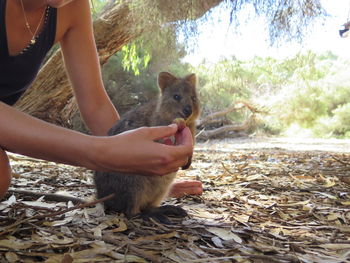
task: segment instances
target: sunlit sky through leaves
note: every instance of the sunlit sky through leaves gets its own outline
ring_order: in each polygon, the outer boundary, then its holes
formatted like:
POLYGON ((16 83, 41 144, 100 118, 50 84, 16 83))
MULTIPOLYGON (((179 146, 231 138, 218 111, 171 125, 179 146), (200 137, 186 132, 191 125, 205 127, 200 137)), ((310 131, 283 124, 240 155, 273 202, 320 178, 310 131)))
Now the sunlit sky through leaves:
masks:
POLYGON ((216 7, 213 13, 215 23, 212 21, 204 22, 199 25, 199 36, 197 40, 191 39, 188 41, 196 41, 197 45, 192 54, 186 56, 185 61, 195 65, 199 63, 204 59, 210 62, 215 62, 224 57, 234 56, 239 59, 244 60, 253 58, 255 56, 271 56, 281 58, 292 56, 301 51, 310 50, 319 53, 330 51, 341 57, 350 58, 350 37, 342 39, 339 35, 339 30, 344 23, 349 19, 350 9, 350 0, 337 0, 331 1, 323 0, 322 3, 327 12, 330 16, 314 23, 301 43, 294 42, 290 43, 280 43, 279 46, 270 47, 269 45, 267 25, 263 17, 256 17, 252 7, 247 4, 238 15, 240 25, 234 34, 235 29, 229 27, 229 11, 225 10, 222 6, 216 7))

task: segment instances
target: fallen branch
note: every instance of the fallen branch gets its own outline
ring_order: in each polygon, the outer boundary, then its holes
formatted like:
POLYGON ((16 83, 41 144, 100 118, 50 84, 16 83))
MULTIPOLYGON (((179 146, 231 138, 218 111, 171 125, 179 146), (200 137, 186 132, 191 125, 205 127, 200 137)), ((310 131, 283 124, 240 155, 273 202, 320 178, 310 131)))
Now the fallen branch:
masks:
POLYGON ((28 196, 36 198, 39 198, 43 196, 46 201, 65 202, 72 201, 74 205, 75 204, 84 203, 84 200, 71 196, 66 196, 61 194, 47 193, 43 193, 25 190, 17 189, 9 189, 8 192, 10 194, 19 194, 24 196, 28 196))
POLYGON ((254 123, 255 116, 253 114, 252 116, 241 124, 227 125, 216 129, 210 130, 203 130, 199 133, 197 134, 196 139, 201 140, 206 140, 212 138, 221 136, 229 132, 238 132, 246 130, 254 123))
POLYGON ((229 107, 221 111, 215 112, 206 116, 206 117, 199 121, 198 126, 202 126, 218 122, 218 119, 221 118, 234 111, 240 110, 244 108, 248 108, 253 114, 256 113, 263 113, 263 111, 259 110, 255 107, 248 103, 243 101, 238 101, 229 107))
POLYGON ((229 107, 225 109, 208 115, 198 122, 197 127, 200 131, 196 136, 197 139, 202 140, 207 140, 211 138, 215 138, 220 137, 231 132, 238 132, 247 130, 253 126, 255 122, 255 113, 267 113, 261 110, 260 110, 253 106, 249 103, 244 101, 238 101, 229 107), (243 123, 237 124, 232 124, 227 118, 223 118, 228 114, 234 111, 242 110, 242 109, 246 108, 250 111, 250 115, 243 123), (207 129, 208 125, 216 124, 219 123, 221 127, 214 129, 207 129))

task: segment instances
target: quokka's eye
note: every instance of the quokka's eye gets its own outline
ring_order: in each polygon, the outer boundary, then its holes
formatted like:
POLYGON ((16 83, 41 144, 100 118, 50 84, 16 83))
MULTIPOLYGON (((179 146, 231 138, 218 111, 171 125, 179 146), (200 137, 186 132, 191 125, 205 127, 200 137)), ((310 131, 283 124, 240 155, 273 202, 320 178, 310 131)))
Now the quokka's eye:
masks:
POLYGON ((191 97, 193 103, 196 103, 197 102, 197 98, 194 96, 191 97))
POLYGON ((176 93, 173 97, 176 101, 180 101, 181 100, 181 96, 177 94, 176 93))

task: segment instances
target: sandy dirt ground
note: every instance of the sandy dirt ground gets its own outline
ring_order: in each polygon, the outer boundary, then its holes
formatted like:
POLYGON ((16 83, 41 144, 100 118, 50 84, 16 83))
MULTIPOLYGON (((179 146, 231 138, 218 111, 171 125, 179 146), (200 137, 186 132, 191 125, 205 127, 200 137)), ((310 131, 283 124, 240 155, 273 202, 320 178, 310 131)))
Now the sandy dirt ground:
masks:
POLYGON ((212 140, 205 142, 201 142, 197 144, 196 149, 208 149, 229 152, 229 151, 244 150, 274 149, 279 150, 302 151, 324 151, 328 152, 349 153, 350 151, 350 140, 330 139, 321 139, 299 138, 273 138, 263 137, 261 138, 240 138, 232 139, 216 140, 212 140))

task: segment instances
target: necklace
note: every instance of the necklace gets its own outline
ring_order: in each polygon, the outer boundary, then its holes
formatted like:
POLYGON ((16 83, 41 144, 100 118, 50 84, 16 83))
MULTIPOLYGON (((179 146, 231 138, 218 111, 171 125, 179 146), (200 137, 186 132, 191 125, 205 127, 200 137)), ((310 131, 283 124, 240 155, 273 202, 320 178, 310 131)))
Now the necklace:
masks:
POLYGON ((36 28, 34 32, 34 34, 29 24, 25 11, 24 7, 23 2, 24 1, 20 0, 23 14, 25 22, 26 27, 31 35, 32 35, 32 37, 30 41, 31 44, 35 44, 36 43, 36 39, 35 38, 39 28, 41 24, 47 8, 45 8, 45 9, 36 28))

